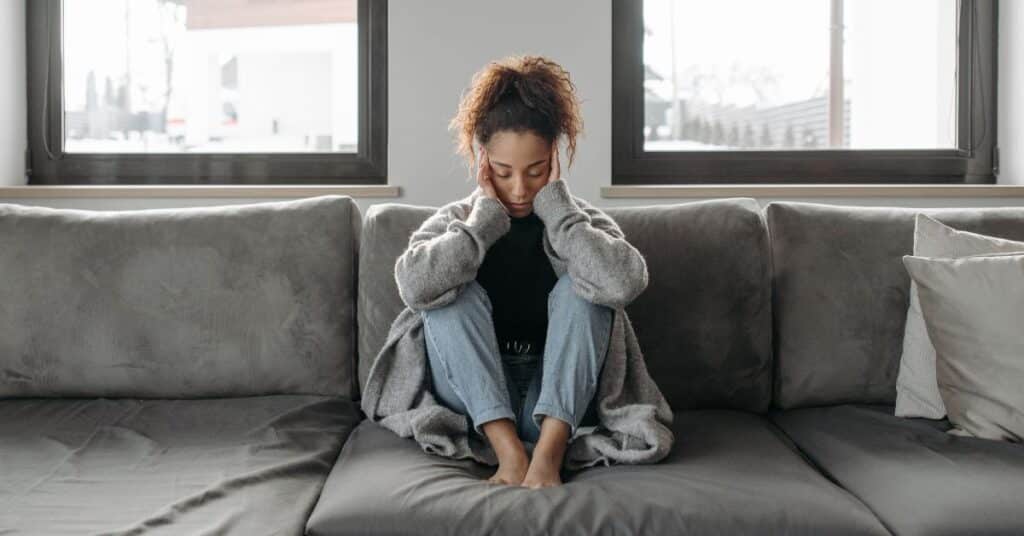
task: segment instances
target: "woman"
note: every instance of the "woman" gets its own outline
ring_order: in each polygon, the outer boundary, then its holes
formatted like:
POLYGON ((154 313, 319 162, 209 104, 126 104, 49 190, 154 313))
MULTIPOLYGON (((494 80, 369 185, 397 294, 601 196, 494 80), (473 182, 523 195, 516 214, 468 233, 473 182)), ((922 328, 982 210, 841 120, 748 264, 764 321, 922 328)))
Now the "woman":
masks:
POLYGON ((565 136, 571 166, 582 121, 572 82, 561 66, 543 57, 523 56, 492 63, 476 74, 450 126, 458 132, 459 150, 476 169, 477 189, 469 197, 444 205, 411 234, 408 246, 395 263, 395 278, 402 301, 421 318, 423 347, 430 372, 418 373, 401 334, 415 331, 413 320, 400 314, 370 373, 363 399, 364 412, 404 436, 414 435, 428 451, 485 458, 471 442, 486 437, 499 468, 487 481, 536 488, 558 485, 567 447, 575 445, 574 467, 612 461, 644 463, 661 459, 671 445, 671 411, 647 373, 622 308, 646 288, 648 275, 644 258, 625 238, 613 220, 588 203, 571 195, 559 169, 558 139, 565 136), (438 443, 437 436, 453 435, 447 424, 422 424, 440 416, 421 403, 419 415, 400 417, 393 406, 413 405, 420 396, 399 379, 421 375, 429 377, 431 398, 464 420, 465 436, 438 443), (593 433, 602 427, 606 433, 603 437, 593 433))
MULTIPOLYGON (((451 126, 458 131, 461 150, 471 156, 474 139, 480 143, 477 183, 492 210, 485 213, 496 229, 508 218, 509 230, 489 247, 475 278, 452 304, 422 312, 435 396, 452 409, 470 417, 476 431, 484 433, 497 453, 500 468, 488 481, 536 488, 560 484, 559 470, 570 433, 580 426, 594 394, 610 333, 614 311, 609 307, 585 301, 572 290, 569 274, 557 277, 543 249, 544 222, 532 208, 539 191, 560 180, 557 138, 566 136, 571 156, 582 121, 569 75, 556 64, 541 57, 526 57, 492 64, 478 73, 451 126), (534 445, 532 461, 522 440, 534 445)), ((418 277, 407 255, 398 260, 399 278, 418 277)))

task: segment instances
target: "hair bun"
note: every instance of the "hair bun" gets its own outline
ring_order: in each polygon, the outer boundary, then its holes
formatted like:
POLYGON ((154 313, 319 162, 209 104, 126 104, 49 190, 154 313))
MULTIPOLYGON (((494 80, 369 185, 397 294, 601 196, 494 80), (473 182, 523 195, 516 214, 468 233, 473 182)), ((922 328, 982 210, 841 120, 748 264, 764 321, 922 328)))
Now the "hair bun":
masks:
POLYGON ((465 157, 471 170, 477 156, 473 148, 476 141, 485 145, 494 133, 506 130, 532 132, 555 144, 562 135, 566 137, 566 151, 571 167, 575 154, 576 140, 582 129, 582 117, 574 86, 567 71, 555 62, 542 56, 510 56, 498 61, 492 61, 474 75, 468 91, 464 92, 456 115, 449 124, 449 129, 457 131, 457 152, 465 157))
POLYGON ((531 98, 528 90, 523 87, 528 85, 524 83, 524 78, 517 74, 513 78, 512 84, 518 93, 519 97, 526 106, 532 109, 536 108, 536 106, 531 98))

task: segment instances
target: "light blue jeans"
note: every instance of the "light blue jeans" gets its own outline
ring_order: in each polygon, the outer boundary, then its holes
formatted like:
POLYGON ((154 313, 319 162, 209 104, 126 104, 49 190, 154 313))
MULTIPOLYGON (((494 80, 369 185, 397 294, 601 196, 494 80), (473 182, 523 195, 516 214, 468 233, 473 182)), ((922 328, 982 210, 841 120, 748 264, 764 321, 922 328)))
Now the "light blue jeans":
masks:
POLYGON ((543 351, 525 373, 533 376, 525 395, 521 396, 513 380, 525 372, 514 364, 526 355, 505 354, 500 351, 492 320, 492 306, 486 291, 477 281, 471 281, 453 302, 441 307, 422 311, 428 359, 436 398, 452 410, 469 417, 471 430, 484 437, 481 424, 506 417, 514 422, 520 439, 535 444, 540 434, 540 425, 546 415, 570 424, 570 439, 580 425, 597 424, 594 395, 608 348, 614 314, 613 308, 588 302, 574 291, 569 274, 561 276, 548 296, 548 323, 543 351))

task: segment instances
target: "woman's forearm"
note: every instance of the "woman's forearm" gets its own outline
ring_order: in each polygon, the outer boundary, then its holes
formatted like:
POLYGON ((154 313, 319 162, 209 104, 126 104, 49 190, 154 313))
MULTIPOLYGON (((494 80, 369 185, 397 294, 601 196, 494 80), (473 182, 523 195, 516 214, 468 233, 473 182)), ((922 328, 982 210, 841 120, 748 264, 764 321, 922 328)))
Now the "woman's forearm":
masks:
POLYGON ((454 205, 445 206, 425 221, 411 236, 408 247, 397 260, 395 266, 395 276, 400 296, 407 306, 415 310, 431 309, 448 304, 456 298, 462 286, 474 279, 489 247, 509 230, 511 224, 510 219, 498 200, 480 195, 475 199, 468 217, 464 220, 453 217, 454 205))
POLYGON ((566 262, 568 271, 579 294, 589 301, 615 308, 623 307, 633 301, 648 285, 648 272, 645 259, 639 251, 625 239, 624 234, 616 223, 602 211, 584 202, 579 205, 573 198, 564 179, 550 183, 540 190, 534 199, 534 209, 544 222, 549 240, 558 257, 566 262))

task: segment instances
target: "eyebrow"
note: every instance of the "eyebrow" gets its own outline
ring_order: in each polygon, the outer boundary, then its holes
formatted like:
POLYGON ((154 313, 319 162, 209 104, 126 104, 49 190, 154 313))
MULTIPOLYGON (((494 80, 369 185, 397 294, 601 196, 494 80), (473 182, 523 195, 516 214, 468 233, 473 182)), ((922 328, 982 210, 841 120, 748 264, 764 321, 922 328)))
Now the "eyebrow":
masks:
MULTIPOLYGON (((509 168, 513 167, 511 165, 495 161, 492 160, 491 163, 500 166, 508 168, 509 168)), ((544 163, 547 159, 542 159, 528 165, 527 168, 532 167, 538 164, 544 163)))

